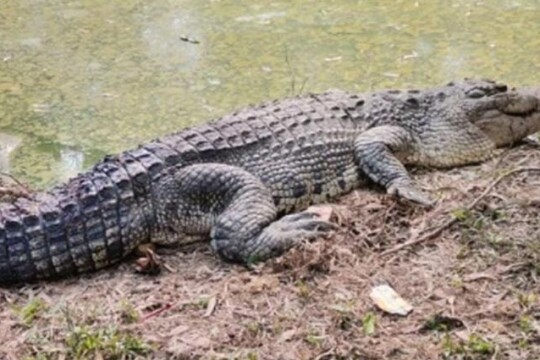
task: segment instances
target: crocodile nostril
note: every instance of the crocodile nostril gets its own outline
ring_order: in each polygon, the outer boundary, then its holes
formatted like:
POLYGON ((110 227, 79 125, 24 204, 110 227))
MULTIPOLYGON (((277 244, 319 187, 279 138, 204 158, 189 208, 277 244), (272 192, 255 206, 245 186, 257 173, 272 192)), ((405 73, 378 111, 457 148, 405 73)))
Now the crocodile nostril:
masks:
POLYGON ((500 92, 506 92, 508 90, 508 86, 506 84, 502 84, 500 83, 495 85, 495 89, 500 92))

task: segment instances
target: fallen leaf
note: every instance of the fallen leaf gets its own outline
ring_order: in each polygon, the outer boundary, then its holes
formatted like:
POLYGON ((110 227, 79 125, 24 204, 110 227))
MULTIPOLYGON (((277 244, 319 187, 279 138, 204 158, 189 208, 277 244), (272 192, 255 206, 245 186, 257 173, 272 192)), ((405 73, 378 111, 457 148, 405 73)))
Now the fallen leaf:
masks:
POLYGON ((387 284, 383 284, 375 287, 370 291, 370 296, 374 303, 382 310, 388 313, 404 316, 408 315, 413 309, 411 305, 402 298, 400 296, 397 292, 387 284))
POLYGON ((151 243, 147 243, 139 245, 136 249, 136 253, 141 256, 135 260, 136 268, 135 266, 135 271, 139 273, 151 275, 158 275, 161 271, 161 262, 158 256, 155 252, 155 245, 151 243))
POLYGON ((363 327, 364 334, 369 336, 374 334, 376 329, 376 317, 374 314, 370 312, 364 316, 362 323, 362 329, 363 327))
POLYGON ((279 340, 281 342, 285 342, 290 340, 296 335, 297 331, 296 329, 292 329, 285 331, 280 335, 279 340))
POLYGON ((250 293, 255 294, 265 291, 272 291, 276 289, 279 285, 279 279, 273 276, 259 276, 251 279, 251 281, 247 284, 247 288, 250 293))
POLYGON ((307 210, 306 208, 306 212, 311 213, 316 215, 322 220, 326 221, 330 221, 331 218, 334 212, 332 207, 331 206, 323 205, 318 205, 316 206, 310 206, 307 210))
POLYGON ((204 313, 203 317, 208 317, 212 315, 217 305, 217 298, 214 296, 209 299, 205 314, 204 313))

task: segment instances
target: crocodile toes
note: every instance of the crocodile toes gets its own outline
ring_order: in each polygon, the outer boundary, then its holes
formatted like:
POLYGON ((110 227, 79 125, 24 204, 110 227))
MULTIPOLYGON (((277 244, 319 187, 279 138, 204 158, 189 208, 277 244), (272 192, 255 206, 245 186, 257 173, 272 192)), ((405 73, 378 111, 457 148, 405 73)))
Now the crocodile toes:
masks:
POLYGON ((401 198, 403 198, 415 203, 428 207, 434 207, 435 201, 413 186, 409 184, 398 184, 390 186, 387 190, 388 194, 401 198))
POLYGON ((337 228, 335 224, 319 219, 316 214, 305 212, 287 215, 267 226, 255 240, 246 245, 244 259, 247 264, 252 264, 281 254, 304 240, 313 240, 326 233, 337 228))

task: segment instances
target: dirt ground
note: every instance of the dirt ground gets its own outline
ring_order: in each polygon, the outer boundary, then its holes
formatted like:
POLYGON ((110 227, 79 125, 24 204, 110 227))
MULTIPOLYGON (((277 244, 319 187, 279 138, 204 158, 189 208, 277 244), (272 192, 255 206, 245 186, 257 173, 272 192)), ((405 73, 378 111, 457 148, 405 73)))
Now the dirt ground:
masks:
POLYGON ((395 201, 376 189, 358 190, 332 205, 339 231, 327 238, 304 245, 253 270, 224 263, 215 257, 205 245, 162 253, 163 271, 157 276, 136 274, 132 260, 98 273, 61 281, 0 290, 0 359, 115 359, 132 358, 185 359, 540 359, 540 219, 536 216, 540 205, 540 151, 537 146, 526 144, 503 153, 493 161, 480 165, 444 171, 415 171, 414 179, 439 201, 434 209, 427 209, 395 201), (369 296, 372 286, 388 283, 415 307, 406 317, 386 314, 376 308, 369 296))

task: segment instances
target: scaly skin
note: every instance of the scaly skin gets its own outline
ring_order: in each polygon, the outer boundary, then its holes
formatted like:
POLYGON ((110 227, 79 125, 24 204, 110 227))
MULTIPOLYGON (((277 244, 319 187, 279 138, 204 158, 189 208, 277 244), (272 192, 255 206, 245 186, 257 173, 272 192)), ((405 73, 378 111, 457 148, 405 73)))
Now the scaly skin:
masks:
POLYGON ((497 146, 504 146, 540 130, 540 91, 536 89, 508 91, 506 86, 488 81, 468 81, 426 90, 387 91, 370 94, 353 94, 335 91, 317 95, 307 95, 249 107, 212 122, 167 136, 116 156, 108 157, 87 172, 47 192, 35 194, 31 199, 18 199, 15 203, 0 205, 0 284, 26 282, 39 279, 56 278, 99 269, 118 262, 142 243, 176 243, 188 240, 209 238, 213 247, 225 260, 247 263, 262 260, 281 253, 303 239, 316 237, 333 226, 307 213, 294 213, 313 203, 319 203, 358 187, 369 178, 390 193, 429 206, 433 201, 415 188, 404 166, 410 164, 431 167, 447 167, 482 161, 490 157, 497 146))

